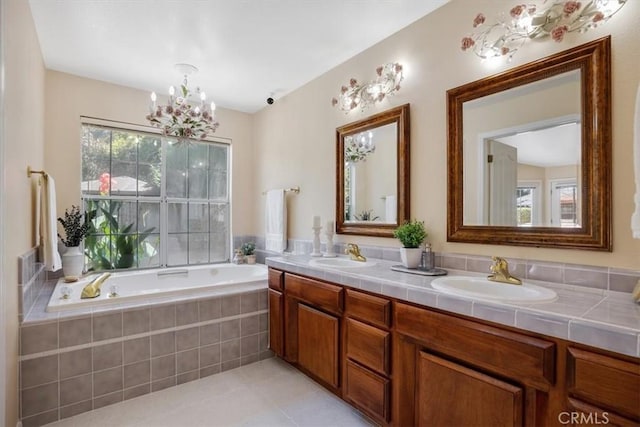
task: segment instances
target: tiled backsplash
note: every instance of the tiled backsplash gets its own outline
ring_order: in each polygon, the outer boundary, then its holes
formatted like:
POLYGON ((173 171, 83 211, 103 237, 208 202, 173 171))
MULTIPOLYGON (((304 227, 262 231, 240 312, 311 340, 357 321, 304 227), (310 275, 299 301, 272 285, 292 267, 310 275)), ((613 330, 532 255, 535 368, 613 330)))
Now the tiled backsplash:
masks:
POLYGON ((22 321, 25 315, 29 312, 43 288, 46 278, 46 273, 44 270, 44 265, 38 261, 37 248, 33 248, 24 254, 18 257, 18 280, 19 294, 21 297, 19 301, 19 320, 22 321))
MULTIPOLYGON (((632 270, 603 267, 511 258, 507 258, 509 262, 510 271, 516 277, 599 289, 630 293, 640 278, 640 270, 632 270)), ((491 263, 491 257, 485 256, 445 253, 438 253, 436 257, 436 266, 440 267, 488 274, 491 263)), ((361 245, 360 249, 362 254, 367 257, 400 262, 399 249, 387 247, 361 245)), ((264 251, 264 237, 246 236, 235 236, 234 241, 234 248, 238 247, 245 242, 252 241, 256 243, 257 262, 263 263, 266 256, 276 256, 280 254, 264 251)), ((309 254, 312 250, 312 240, 289 239, 286 251, 296 254, 309 254)), ((344 253, 346 243, 334 244, 336 253, 344 253)), ((322 243, 323 252, 326 246, 322 243)))
POLYGON ((273 356, 267 348, 268 338, 267 289, 234 295, 147 306, 131 309, 89 314, 42 323, 30 323, 21 325, 21 416, 24 427, 41 425, 104 406, 231 369, 273 356))

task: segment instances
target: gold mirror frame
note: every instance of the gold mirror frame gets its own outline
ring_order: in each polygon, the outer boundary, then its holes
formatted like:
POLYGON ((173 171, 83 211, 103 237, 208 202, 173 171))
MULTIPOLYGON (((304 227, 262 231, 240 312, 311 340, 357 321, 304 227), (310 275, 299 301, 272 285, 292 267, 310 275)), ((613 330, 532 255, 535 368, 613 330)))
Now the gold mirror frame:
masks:
POLYGON ((409 219, 409 191, 410 187, 409 158, 410 134, 410 109, 408 103, 343 126, 336 129, 336 234, 343 234, 385 237, 393 237, 393 231, 401 224, 409 219), (392 123, 397 123, 397 163, 396 167, 397 173, 397 224, 370 222, 345 222, 345 180, 344 171, 345 159, 344 155, 345 149, 345 137, 392 123))
POLYGON ((448 129, 448 195, 447 242, 458 242, 608 251, 612 251, 611 226, 611 63, 611 46, 610 37, 605 37, 553 55, 447 91, 448 129), (580 70, 581 77, 582 129, 581 155, 582 163, 582 222, 580 228, 528 227, 463 225, 463 181, 464 177, 463 152, 463 103, 573 70, 580 70))

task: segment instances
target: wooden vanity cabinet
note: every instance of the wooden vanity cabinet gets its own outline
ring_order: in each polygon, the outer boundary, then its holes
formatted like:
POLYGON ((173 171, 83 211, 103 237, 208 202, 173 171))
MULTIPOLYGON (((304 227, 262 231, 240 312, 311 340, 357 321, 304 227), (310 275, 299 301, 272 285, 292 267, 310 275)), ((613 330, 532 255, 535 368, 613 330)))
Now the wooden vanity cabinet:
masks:
POLYGON ((567 351, 567 382, 568 402, 570 410, 584 414, 583 420, 590 420, 593 424, 597 419, 600 424, 605 424, 625 426, 636 426, 640 424, 640 368, 638 364, 577 348, 569 347, 567 351))
POLYGON ((289 273, 285 273, 284 280, 285 291, 284 298, 284 334, 286 338, 284 349, 284 359, 292 363, 334 392, 340 394, 340 379, 341 348, 340 344, 341 328, 341 320, 343 309, 343 287, 289 273))
POLYGON ((427 426, 466 425, 518 426, 546 424, 545 407, 548 392, 555 385, 555 365, 556 347, 554 342, 521 334, 396 301, 394 305, 394 323, 396 335, 393 354, 394 388, 393 399, 394 425, 422 425, 427 426))
POLYGON ((284 358, 284 293, 284 272, 270 268, 268 272, 268 279, 269 327, 269 348, 279 357, 284 358))
POLYGON ((391 304, 389 300, 349 289, 345 289, 345 296, 344 344, 345 350, 344 365, 343 370, 345 374, 343 389, 343 398, 381 424, 386 424, 390 422, 391 376, 391 334, 390 330, 391 312, 391 304))

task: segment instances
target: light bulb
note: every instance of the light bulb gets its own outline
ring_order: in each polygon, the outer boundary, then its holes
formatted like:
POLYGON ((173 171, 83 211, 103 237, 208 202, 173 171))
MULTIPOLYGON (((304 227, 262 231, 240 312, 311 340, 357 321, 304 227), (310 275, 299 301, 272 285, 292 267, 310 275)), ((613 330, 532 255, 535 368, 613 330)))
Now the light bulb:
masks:
POLYGON ((216 107, 215 103, 213 102, 211 102, 210 107, 212 112, 215 111, 216 107))
POLYGON ((174 96, 175 92, 175 90, 174 86, 170 86, 169 90, 169 94, 170 96, 174 96))
POLYGON ((156 93, 154 92, 152 92, 150 96, 151 100, 151 101, 155 103, 157 99, 156 93))
POLYGON ((201 102, 202 100, 203 102, 206 100, 206 96, 205 92, 201 92, 200 95, 201 102))

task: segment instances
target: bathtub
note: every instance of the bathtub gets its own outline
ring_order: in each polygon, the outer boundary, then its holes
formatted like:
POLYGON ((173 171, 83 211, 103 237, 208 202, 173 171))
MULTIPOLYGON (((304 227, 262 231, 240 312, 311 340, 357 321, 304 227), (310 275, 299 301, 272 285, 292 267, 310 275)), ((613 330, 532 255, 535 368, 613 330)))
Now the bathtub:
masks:
POLYGON ((214 264, 194 267, 147 270, 114 273, 101 285, 101 296, 89 299, 80 299, 82 289, 99 275, 99 273, 89 275, 73 283, 65 283, 62 278, 57 283, 47 306, 46 312, 57 312, 106 305, 113 305, 131 303, 139 303, 145 301, 153 302, 164 299, 187 298, 201 294, 220 295, 244 292, 267 288, 267 266, 260 264, 252 265, 214 264), (69 298, 63 298, 63 293, 70 291, 69 298), (110 295, 115 290, 116 296, 110 295))

